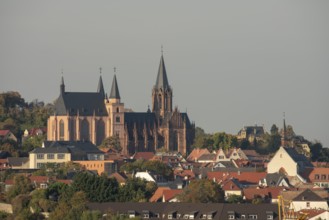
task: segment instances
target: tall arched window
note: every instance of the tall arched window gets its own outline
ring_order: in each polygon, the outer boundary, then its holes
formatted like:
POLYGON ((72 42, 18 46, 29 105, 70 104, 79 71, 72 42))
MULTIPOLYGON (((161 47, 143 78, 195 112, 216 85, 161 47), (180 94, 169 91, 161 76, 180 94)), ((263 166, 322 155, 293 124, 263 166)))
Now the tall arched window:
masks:
POLYGON ((63 141, 64 139, 64 121, 62 120, 60 120, 59 125, 59 140, 63 141))
POLYGON ((96 145, 100 145, 105 137, 105 122, 104 124, 103 120, 99 119, 101 120, 97 121, 96 134, 96 145))
POLYGON ((81 130, 80 139, 83 140, 88 141, 90 139, 89 128, 89 123, 85 118, 81 123, 81 130))

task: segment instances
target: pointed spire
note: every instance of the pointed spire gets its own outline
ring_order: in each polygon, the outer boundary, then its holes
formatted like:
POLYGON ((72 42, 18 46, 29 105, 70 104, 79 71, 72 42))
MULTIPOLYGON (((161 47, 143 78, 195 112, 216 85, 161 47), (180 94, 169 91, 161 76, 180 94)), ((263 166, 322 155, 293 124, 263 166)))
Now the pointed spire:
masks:
POLYGON ((105 93, 102 79, 102 76, 100 75, 98 86, 97 92, 101 94, 104 98, 105 97, 105 93))
POLYGON ((112 85, 111 91, 110 93, 110 97, 108 98, 120 99, 120 96, 118 87, 117 83, 116 74, 114 74, 112 85))
POLYGON ((60 90, 60 94, 63 95, 64 95, 65 91, 65 87, 63 73, 63 69, 61 73, 62 73, 61 81, 60 90))
POLYGON ((161 56, 159 68, 156 83, 155 88, 159 89, 162 88, 164 90, 168 88, 169 88, 168 78, 167 77, 165 65, 164 61, 163 54, 161 56))

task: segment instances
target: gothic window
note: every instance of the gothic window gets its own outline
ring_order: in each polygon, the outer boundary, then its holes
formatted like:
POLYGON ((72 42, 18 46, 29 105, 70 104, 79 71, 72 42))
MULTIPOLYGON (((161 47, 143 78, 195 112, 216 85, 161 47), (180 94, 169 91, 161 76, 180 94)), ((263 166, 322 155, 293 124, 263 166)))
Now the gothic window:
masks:
POLYGON ((96 134, 96 145, 100 145, 105 137, 105 122, 104 124, 103 120, 99 120, 97 123, 96 134))
POLYGON ((64 139, 64 121, 62 120, 60 120, 59 125, 59 140, 63 141, 64 139))
POLYGON ((81 140, 83 140, 88 141, 90 136, 89 133, 89 123, 85 118, 81 123, 81 140))
POLYGON ((159 94, 159 98, 158 101, 159 105, 159 109, 162 109, 162 99, 161 94, 159 94))
POLYGON ((117 113, 119 113, 119 107, 117 107, 116 110, 117 113))
POLYGON ((76 140, 76 121, 74 120, 70 120, 70 125, 69 129, 70 133, 70 140, 76 140))

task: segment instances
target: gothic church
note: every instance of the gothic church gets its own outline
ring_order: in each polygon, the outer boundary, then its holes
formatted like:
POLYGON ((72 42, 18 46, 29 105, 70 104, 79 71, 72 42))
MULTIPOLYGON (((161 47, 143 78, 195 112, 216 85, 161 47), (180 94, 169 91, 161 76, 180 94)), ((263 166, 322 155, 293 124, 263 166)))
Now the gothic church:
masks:
POLYGON ((55 100, 54 107, 54 114, 48 118, 47 137, 49 141, 61 140, 66 141, 83 141, 88 140, 97 145, 100 145, 104 138, 116 135, 119 139, 123 154, 130 155, 136 152, 149 151, 154 151, 159 148, 165 148, 166 151, 174 151, 186 155, 189 151, 194 138, 195 126, 189 119, 187 113, 181 113, 177 108, 173 109, 172 103, 173 93, 168 81, 164 60, 162 54, 155 85, 152 91, 152 110, 148 109, 148 112, 137 112, 125 111, 124 105, 121 101, 119 91, 116 75, 114 75, 109 98, 105 93, 102 78, 100 75, 97 92, 66 92, 63 76, 60 87, 60 96, 55 100))

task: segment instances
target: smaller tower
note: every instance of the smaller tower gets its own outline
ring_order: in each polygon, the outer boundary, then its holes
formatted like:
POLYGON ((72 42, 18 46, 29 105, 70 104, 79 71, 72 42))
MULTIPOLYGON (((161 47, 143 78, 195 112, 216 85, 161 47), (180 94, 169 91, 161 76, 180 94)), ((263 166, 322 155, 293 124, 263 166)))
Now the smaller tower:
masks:
MULTIPOLYGON (((121 147, 124 148, 124 103, 121 103, 118 85, 117 82, 116 74, 114 74, 112 85, 109 98, 109 101, 105 103, 108 114, 110 118, 110 128, 109 132, 107 136, 117 136, 119 139, 121 147)), ((127 149, 123 149, 124 151, 127 149)))
POLYGON ((105 93, 103 84, 102 75, 101 76, 102 72, 102 68, 100 68, 100 76, 98 85, 97 92, 101 94, 104 99, 105 97, 105 93))
POLYGON ((286 147, 287 147, 287 132, 285 118, 285 113, 283 113, 283 129, 281 137, 281 146, 286 147))
POLYGON ((61 80, 60 91, 60 95, 64 95, 65 93, 65 89, 64 78, 62 74, 61 80))

